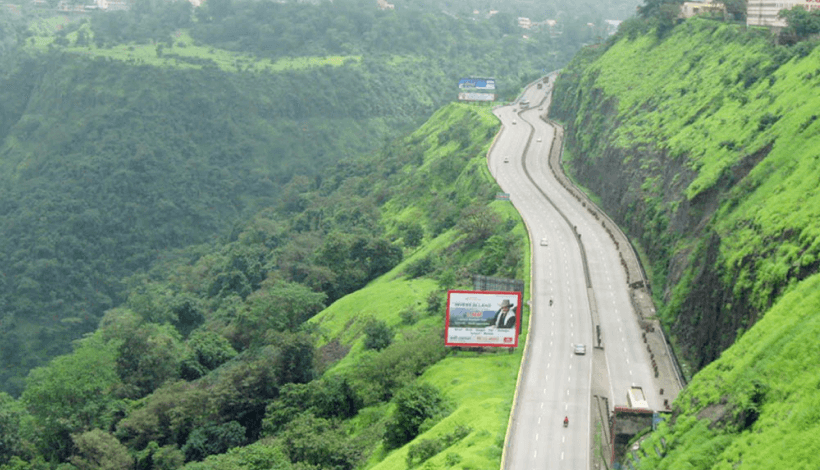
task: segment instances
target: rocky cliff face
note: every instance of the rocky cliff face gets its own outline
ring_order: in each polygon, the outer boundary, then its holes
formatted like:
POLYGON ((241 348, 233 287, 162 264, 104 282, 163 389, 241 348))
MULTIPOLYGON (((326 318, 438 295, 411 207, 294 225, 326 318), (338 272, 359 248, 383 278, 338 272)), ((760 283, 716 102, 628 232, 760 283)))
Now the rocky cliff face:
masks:
POLYGON ((767 39, 717 23, 696 20, 677 27, 671 36, 661 41, 654 36, 622 37, 582 52, 559 78, 550 115, 566 125, 566 151, 570 174, 599 197, 601 205, 644 250, 656 298, 662 300, 661 317, 692 367, 700 369, 714 360, 765 313, 788 286, 818 271, 818 242, 808 234, 817 233, 817 221, 805 210, 817 191, 771 198, 809 185, 818 178, 808 167, 802 175, 797 167, 814 164, 818 157, 789 139, 816 142, 818 131, 815 113, 807 102, 818 101, 816 90, 820 69, 813 70, 803 52, 775 47, 767 39))

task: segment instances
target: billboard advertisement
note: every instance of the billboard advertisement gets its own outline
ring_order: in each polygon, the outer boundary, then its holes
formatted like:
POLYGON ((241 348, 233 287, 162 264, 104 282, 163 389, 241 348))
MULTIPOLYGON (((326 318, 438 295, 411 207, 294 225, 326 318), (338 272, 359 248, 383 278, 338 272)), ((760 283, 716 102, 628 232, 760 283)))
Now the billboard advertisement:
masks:
POLYGON ((480 347, 516 347, 518 343, 518 337, 521 321, 521 292, 482 291, 448 291, 445 331, 445 346, 480 347))
POLYGON ((497 96, 496 94, 488 93, 470 93, 460 92, 458 96, 459 101, 495 101, 497 96))
POLYGON ((459 89, 466 90, 496 90, 495 81, 493 78, 461 78, 458 83, 459 89))

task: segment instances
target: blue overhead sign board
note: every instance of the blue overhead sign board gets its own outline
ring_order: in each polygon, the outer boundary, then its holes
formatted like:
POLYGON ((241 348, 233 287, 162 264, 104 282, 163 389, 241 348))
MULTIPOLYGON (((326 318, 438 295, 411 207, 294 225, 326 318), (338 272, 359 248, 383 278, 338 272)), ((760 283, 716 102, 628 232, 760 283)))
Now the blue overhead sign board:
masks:
POLYGON ((496 90, 495 81, 493 78, 461 78, 458 85, 460 89, 465 90, 496 90))

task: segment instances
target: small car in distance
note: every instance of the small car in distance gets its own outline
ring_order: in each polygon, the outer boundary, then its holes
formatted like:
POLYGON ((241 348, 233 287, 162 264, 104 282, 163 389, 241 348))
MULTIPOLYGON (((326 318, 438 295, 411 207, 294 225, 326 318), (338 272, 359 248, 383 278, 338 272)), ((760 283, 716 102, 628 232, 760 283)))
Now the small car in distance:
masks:
POLYGON ((577 355, 584 355, 586 351, 586 348, 584 344, 575 344, 574 347, 574 353, 577 355))
POLYGON ((515 121, 514 119, 512 122, 513 125, 516 125, 517 123, 516 119, 515 121))
POLYGON ((542 138, 540 137, 538 137, 537 140, 537 142, 542 142, 542 138))
POLYGON ((503 160, 504 163, 509 163, 509 156, 505 156, 503 160))
POLYGON ((543 246, 548 246, 548 241, 546 237, 545 237, 540 240, 540 245, 543 246))

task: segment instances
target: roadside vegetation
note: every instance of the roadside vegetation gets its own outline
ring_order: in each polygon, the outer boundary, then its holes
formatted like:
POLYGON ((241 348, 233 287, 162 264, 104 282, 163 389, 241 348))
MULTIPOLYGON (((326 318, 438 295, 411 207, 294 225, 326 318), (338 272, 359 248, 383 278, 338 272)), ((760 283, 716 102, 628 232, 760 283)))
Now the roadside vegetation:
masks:
POLYGON ((681 355, 697 374, 675 403, 672 416, 635 456, 635 468, 812 468, 817 466, 817 445, 808 438, 818 431, 814 412, 818 398, 816 348, 818 302, 816 296, 820 249, 818 155, 820 128, 817 120, 820 50, 815 39, 779 46, 768 33, 696 17, 671 29, 661 37, 635 19, 604 47, 587 49, 560 75, 553 111, 567 123, 573 172, 644 248, 661 319, 681 355))
POLYGON ((307 185, 291 197, 309 202, 310 210, 287 217, 284 210, 265 209, 237 229, 232 239, 175 251, 146 274, 129 279, 126 303, 107 311, 98 330, 75 343, 74 351, 32 371, 19 400, 0 394, 2 469, 74 468, 252 469, 263 468, 405 468, 423 463, 433 469, 457 463, 474 468, 498 467, 521 356, 520 351, 448 352, 443 346, 444 306, 447 288, 471 288, 473 273, 522 279, 528 269, 525 228, 507 202, 493 201, 497 189, 487 169, 485 156, 498 125, 489 108, 450 104, 417 131, 371 155, 338 162, 335 175, 318 186, 307 185), (473 210, 492 222, 490 230, 477 237, 459 215, 473 210))

